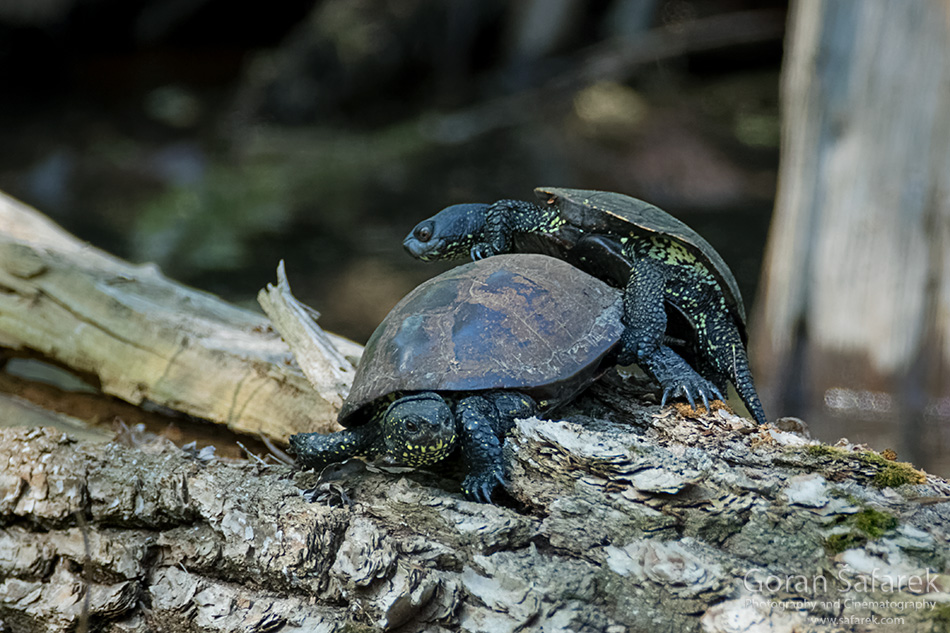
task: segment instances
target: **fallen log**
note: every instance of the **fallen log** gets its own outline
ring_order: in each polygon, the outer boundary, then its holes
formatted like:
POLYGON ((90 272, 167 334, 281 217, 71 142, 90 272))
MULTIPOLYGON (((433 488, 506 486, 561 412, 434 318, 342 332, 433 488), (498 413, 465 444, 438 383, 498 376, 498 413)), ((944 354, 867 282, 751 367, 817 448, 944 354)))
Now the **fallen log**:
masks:
POLYGON ((722 409, 700 416, 616 402, 618 386, 599 386, 577 405, 587 411, 611 409, 624 423, 572 414, 567 421, 522 420, 507 445, 512 498, 507 507, 467 502, 456 492, 459 480, 415 470, 389 472, 354 460, 321 476, 280 465, 222 460, 162 443, 143 448, 74 442, 55 431, 10 429, 0 434, 0 619, 11 631, 59 631, 77 626, 87 597, 90 620, 108 631, 386 631, 838 631, 845 620, 900 618, 900 631, 933 631, 948 613, 950 484, 866 450, 826 446, 771 427, 759 427, 722 409))
MULTIPOLYGON (((459 493, 459 473, 382 467, 354 460, 316 474, 261 460, 232 460, 139 433, 124 433, 111 443, 74 440, 65 428, 0 428, 0 631, 31 633, 70 630, 124 631, 468 631, 688 632, 888 630, 939 631, 950 618, 950 483, 860 446, 819 444, 786 419, 778 426, 759 426, 720 407, 708 412, 679 405, 659 409, 635 381, 610 374, 550 420, 521 420, 504 445, 510 496, 497 506, 467 502, 459 493)), ((247 429, 269 417, 313 399, 329 414, 341 389, 338 374, 314 395, 265 320, 163 279, 156 271, 132 267, 56 234, 20 236, 7 229, 0 250, 0 325, 3 341, 99 378, 103 387, 132 401, 164 397, 163 402, 247 429), (176 377, 179 393, 144 368, 125 365, 126 375, 109 365, 109 353, 125 353, 134 363, 162 355, 163 376, 176 377), (212 387, 236 400, 253 380, 261 381, 248 405, 222 410, 203 395, 212 387), (216 372, 228 365, 233 385, 216 372), (144 380, 136 391, 128 375, 144 380)), ((28 416, 10 405, 4 415, 28 416)), ((290 432, 289 421, 272 434, 290 432)))
POLYGON ((30 353, 89 377, 103 392, 137 405, 147 402, 230 427, 233 431, 283 440, 295 432, 332 430, 361 348, 350 341, 328 333, 336 371, 307 379, 295 364, 289 349, 262 315, 230 305, 213 296, 172 282, 152 265, 134 266, 77 240, 31 208, 0 194, 0 347, 20 353, 30 353))

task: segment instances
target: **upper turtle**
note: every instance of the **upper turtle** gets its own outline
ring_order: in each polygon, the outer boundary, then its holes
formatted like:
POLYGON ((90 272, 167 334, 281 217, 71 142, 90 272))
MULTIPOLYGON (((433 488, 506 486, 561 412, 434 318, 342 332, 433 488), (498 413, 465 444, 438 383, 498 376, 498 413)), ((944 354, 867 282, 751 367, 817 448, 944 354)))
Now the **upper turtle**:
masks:
POLYGON ((542 204, 556 207, 564 220, 588 233, 628 233, 632 225, 644 231, 663 235, 680 242, 707 264, 720 283, 727 302, 744 328, 746 321, 746 313, 739 289, 733 273, 717 251, 698 233, 680 220, 654 205, 639 199, 619 193, 591 190, 551 187, 538 187, 533 190, 542 204))
POLYGON ((663 404, 669 396, 682 396, 692 404, 721 398, 730 379, 752 415, 760 423, 767 421, 754 386, 746 352, 746 313, 735 278, 717 251, 690 227, 651 204, 619 193, 542 186, 534 190, 539 202, 506 199, 490 204, 454 204, 416 225, 403 244, 413 256, 426 261, 460 258, 469 255, 475 260, 506 253, 541 253, 558 257, 623 290, 623 330, 618 358, 620 364, 637 363, 661 385, 663 404), (666 343, 680 340, 676 351, 666 343))

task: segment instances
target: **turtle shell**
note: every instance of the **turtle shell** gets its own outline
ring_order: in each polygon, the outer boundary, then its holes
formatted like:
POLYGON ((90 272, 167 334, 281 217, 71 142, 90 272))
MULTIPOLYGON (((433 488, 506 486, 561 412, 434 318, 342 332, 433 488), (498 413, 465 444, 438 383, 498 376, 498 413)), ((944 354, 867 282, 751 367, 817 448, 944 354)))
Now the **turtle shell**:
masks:
POLYGON ((621 292, 559 259, 535 254, 498 255, 454 268, 416 287, 393 308, 368 340, 349 395, 338 417, 342 425, 352 427, 366 422, 373 402, 395 392, 420 391, 452 392, 503 389, 515 389, 533 396, 542 408, 554 406, 573 397, 597 377, 606 356, 618 343, 623 329, 621 292))
POLYGON ((707 264, 719 282, 729 308, 733 312, 744 336, 746 313, 737 282, 728 266, 719 254, 705 239, 684 223, 661 209, 644 201, 618 193, 553 187, 537 187, 534 194, 546 204, 557 206, 560 214, 567 222, 588 232, 606 231, 621 234, 629 232, 631 225, 645 231, 659 234, 679 241, 707 264))

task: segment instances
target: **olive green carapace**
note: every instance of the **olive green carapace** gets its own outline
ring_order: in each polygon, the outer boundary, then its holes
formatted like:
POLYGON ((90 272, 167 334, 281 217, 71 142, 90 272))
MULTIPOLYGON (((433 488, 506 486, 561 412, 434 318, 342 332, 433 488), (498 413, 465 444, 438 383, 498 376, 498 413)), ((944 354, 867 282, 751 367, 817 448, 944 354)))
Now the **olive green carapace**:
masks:
POLYGON ((411 255, 427 261, 457 257, 468 250, 473 260, 510 252, 537 252, 561 258, 624 291, 624 326, 619 357, 621 364, 636 362, 661 385, 664 404, 668 396, 684 396, 692 405, 697 398, 705 403, 724 394, 729 379, 754 418, 762 424, 766 419, 749 370, 746 348, 746 313, 736 281, 724 261, 708 242, 679 220, 647 202, 612 192, 545 187, 534 190, 541 203, 505 199, 492 204, 456 204, 417 225, 403 243, 411 255))

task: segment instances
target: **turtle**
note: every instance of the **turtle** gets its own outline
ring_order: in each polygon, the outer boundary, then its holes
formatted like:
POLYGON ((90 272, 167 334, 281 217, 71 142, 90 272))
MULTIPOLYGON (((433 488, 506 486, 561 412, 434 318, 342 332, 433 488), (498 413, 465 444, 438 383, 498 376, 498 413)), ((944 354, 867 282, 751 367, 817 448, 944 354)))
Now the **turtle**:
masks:
POLYGON ((505 252, 535 252, 561 258, 624 291, 624 328, 618 362, 623 365, 636 363, 656 380, 662 389, 661 406, 671 397, 684 397, 695 408, 697 396, 707 408, 712 397, 722 399, 730 379, 753 418, 762 425, 767 420, 753 382, 746 349, 747 341, 745 308, 734 276, 720 255, 706 240, 680 220, 648 202, 615 192, 539 186, 534 190, 539 202, 503 199, 492 204, 474 203, 453 205, 418 223, 404 240, 404 248, 417 259, 431 261, 471 257, 474 261, 505 252))
POLYGON ((329 434, 309 433, 292 435, 289 442, 301 465, 317 468, 352 457, 386 457, 410 466, 434 465, 459 451, 467 469, 461 488, 468 498, 489 503, 496 487, 505 483, 501 444, 516 420, 551 410, 572 399, 612 365, 623 333, 621 291, 561 260, 538 254, 507 254, 475 261, 451 269, 419 285, 395 305, 369 338, 355 375, 353 385, 337 417, 344 430, 329 434))

